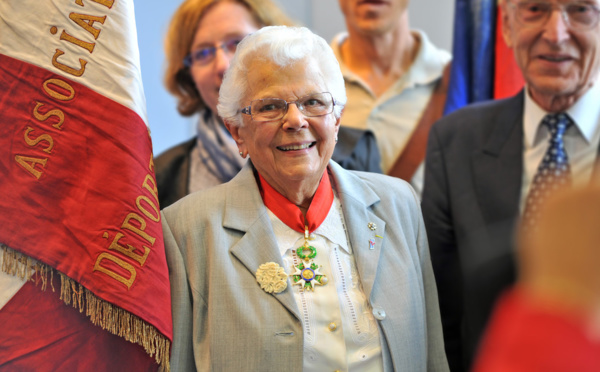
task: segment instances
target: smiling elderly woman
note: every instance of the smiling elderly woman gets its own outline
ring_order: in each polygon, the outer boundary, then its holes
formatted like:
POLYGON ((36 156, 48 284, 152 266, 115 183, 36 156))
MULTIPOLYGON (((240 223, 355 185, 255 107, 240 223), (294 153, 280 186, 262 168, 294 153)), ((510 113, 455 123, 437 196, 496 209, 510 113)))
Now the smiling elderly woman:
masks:
POLYGON ((239 45, 221 88, 218 108, 242 155, 251 159, 231 182, 191 195, 163 211, 163 227, 172 287, 174 334, 171 362, 174 370, 271 371, 447 371, 435 286, 418 198, 405 181, 381 175, 344 170, 330 159, 335 146, 341 112, 346 99, 343 78, 334 54, 325 41, 305 28, 266 27, 245 38, 239 45))

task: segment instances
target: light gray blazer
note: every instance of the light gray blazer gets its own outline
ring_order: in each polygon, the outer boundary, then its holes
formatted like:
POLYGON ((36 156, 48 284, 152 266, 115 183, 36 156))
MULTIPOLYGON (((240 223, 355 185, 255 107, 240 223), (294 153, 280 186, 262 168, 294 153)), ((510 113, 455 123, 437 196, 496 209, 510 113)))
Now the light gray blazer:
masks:
MULTIPOLYGON (((253 173, 250 161, 231 182, 186 197, 163 211, 163 229, 171 283, 174 332, 171 359, 172 371, 303 371, 303 331, 300 318, 289 281, 287 290, 279 294, 268 294, 261 289, 255 278, 255 272, 261 264, 273 261, 283 267, 283 261, 253 173)), ((448 371, 444 349, 435 282, 431 266, 426 235, 417 196, 405 181, 378 174, 346 171, 332 160, 328 165, 333 177, 333 186, 337 190, 364 292, 378 321, 384 357, 385 371, 448 371), (369 250, 369 239, 374 239, 376 243, 374 250, 369 250), (375 232, 368 228, 369 221, 378 226, 375 232), (374 238, 375 233, 383 238, 374 238)))

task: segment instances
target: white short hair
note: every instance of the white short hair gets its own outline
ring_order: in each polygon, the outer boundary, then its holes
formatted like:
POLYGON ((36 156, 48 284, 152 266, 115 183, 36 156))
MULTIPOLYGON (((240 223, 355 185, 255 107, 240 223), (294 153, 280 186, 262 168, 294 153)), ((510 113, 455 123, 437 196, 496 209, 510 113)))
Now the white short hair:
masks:
POLYGON ((334 113, 336 118, 340 118, 343 107, 347 102, 344 81, 338 62, 331 48, 324 39, 304 27, 270 26, 261 29, 245 38, 238 46, 229 68, 226 72, 220 90, 217 108, 219 115, 233 125, 238 126, 242 125, 240 110, 244 96, 249 88, 248 84, 247 75, 254 73, 247 68, 255 61, 269 62, 281 67, 286 67, 298 62, 313 59, 320 68, 327 89, 332 95, 335 102, 334 113))

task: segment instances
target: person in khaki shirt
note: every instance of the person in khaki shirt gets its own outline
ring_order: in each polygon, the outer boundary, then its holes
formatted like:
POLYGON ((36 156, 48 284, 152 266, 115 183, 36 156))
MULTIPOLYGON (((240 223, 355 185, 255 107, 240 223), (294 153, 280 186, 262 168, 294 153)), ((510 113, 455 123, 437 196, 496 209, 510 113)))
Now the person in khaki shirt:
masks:
POLYGON ((408 146, 423 118, 423 125, 430 126, 441 114, 441 109, 445 100, 445 93, 435 109, 437 113, 431 117, 424 117, 424 113, 431 110, 428 105, 442 77, 444 69, 450 60, 450 54, 434 46, 423 32, 409 29, 408 0, 396 0, 372 2, 353 0, 338 0, 345 18, 347 31, 336 36, 331 44, 340 64, 345 79, 348 102, 342 117, 341 126, 373 131, 380 151, 382 169, 384 173, 400 177, 410 182, 420 195, 423 179, 423 160, 425 152, 427 128, 423 131, 423 135, 414 137, 417 142, 408 146), (413 159, 409 170, 395 170, 398 157, 406 151, 412 152, 413 159))

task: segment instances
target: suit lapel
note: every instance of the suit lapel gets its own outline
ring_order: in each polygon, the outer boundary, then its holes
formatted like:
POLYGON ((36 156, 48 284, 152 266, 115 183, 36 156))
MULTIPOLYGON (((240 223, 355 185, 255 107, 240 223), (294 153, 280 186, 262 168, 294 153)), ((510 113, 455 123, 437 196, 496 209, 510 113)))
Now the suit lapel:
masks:
POLYGON ((523 128, 522 121, 524 96, 522 92, 516 96, 506 101, 504 105, 499 106, 498 110, 490 114, 487 119, 493 121, 493 128, 481 151, 475 152, 472 156, 473 177, 475 185, 476 196, 486 223, 490 225, 496 222, 512 219, 519 214, 519 205, 523 165, 523 128))
MULTIPOLYGON (((370 211, 371 206, 380 201, 379 197, 363 182, 355 175, 344 171, 335 162, 330 162, 329 166, 333 174, 333 187, 337 190, 341 203, 351 245, 365 295, 370 298, 375 281, 381 251, 385 242, 386 222, 370 211), (369 227, 369 223, 374 223, 375 231, 369 227), (374 243, 371 250, 370 239, 374 243)), ((283 262, 266 209, 263 204, 251 167, 248 163, 230 183, 232 190, 229 191, 225 208, 224 227, 244 232, 244 235, 237 244, 230 248, 230 252, 254 275, 261 264, 268 262, 274 262, 283 267, 283 262)), ((291 284, 288 278, 288 288, 281 293, 272 295, 300 320, 299 312, 291 290, 291 284)))
MULTIPOLYGON (((280 251, 277 245, 271 223, 265 206, 260 195, 257 183, 254 177, 252 165, 248 162, 240 172, 230 183, 231 189, 227 194, 224 219, 224 227, 245 233, 238 243, 230 248, 230 252, 241 262, 255 278, 259 265, 269 262, 276 262, 279 266, 284 267, 280 251)), ((299 311, 292 293, 290 279, 286 290, 278 294, 272 294, 281 304, 300 320, 299 311)))
POLYGON ((352 173, 346 172, 341 172, 341 167, 330 161, 329 165, 334 177, 334 186, 338 192, 342 208, 348 235, 365 295, 369 300, 376 278, 377 270, 381 251, 385 242, 385 236, 386 222, 371 212, 371 206, 379 202, 379 198, 368 186, 352 173), (370 248, 370 240, 374 243, 370 248))
POLYGON ((385 241, 385 231, 386 225, 384 221, 360 205, 349 201, 345 207, 344 216, 347 226, 351 226, 348 233, 364 292, 367 299, 371 299, 371 293, 375 282, 381 251, 385 241), (369 229, 368 224, 372 222, 378 227, 373 231, 369 229), (370 249, 370 241, 374 243, 370 249), (374 236, 376 235, 382 236, 381 238, 374 236))

